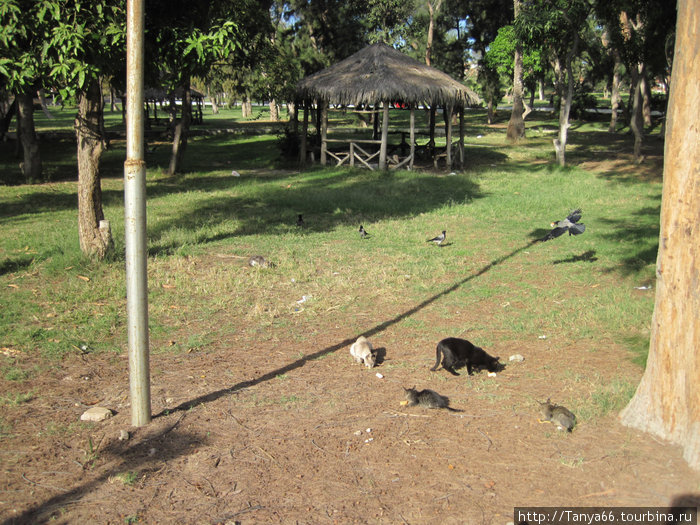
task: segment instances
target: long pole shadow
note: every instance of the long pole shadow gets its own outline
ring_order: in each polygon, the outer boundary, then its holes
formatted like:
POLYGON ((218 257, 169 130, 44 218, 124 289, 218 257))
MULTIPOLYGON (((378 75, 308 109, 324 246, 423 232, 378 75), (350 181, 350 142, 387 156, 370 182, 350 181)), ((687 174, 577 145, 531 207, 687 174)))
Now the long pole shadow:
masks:
MULTIPOLYGON (((356 339, 348 338, 338 343, 303 357, 287 365, 269 372, 254 379, 238 383, 230 387, 212 392, 184 402, 177 406, 163 411, 153 416, 155 418, 181 411, 186 411, 197 405, 212 402, 222 397, 244 389, 252 387, 281 375, 302 367, 308 362, 336 351, 353 343, 356 339)), ((420 311, 445 296, 453 292, 467 283, 483 275, 498 265, 510 259, 522 251, 537 243, 539 239, 531 241, 507 254, 492 261, 476 272, 458 281, 449 287, 423 301, 414 307, 370 329, 362 334, 368 337, 375 335, 400 322, 404 319, 420 311)))

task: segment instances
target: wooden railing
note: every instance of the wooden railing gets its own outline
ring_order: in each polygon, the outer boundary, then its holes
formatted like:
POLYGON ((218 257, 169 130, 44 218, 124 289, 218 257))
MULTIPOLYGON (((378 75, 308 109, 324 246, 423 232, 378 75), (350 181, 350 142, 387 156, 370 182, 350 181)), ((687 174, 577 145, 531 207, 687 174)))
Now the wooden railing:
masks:
MULTIPOLYGON (((371 170, 375 170, 378 165, 379 149, 373 153, 368 152, 360 144, 381 146, 381 140, 332 139, 326 139, 326 143, 344 144, 348 144, 348 150, 332 151, 326 148, 326 154, 336 160, 336 166, 341 166, 346 163, 350 166, 354 167, 356 163, 371 170), (373 159, 376 162, 372 164, 373 159)), ((411 154, 401 159, 398 155, 391 155, 387 157, 387 168, 396 169, 412 162, 413 158, 411 154)))

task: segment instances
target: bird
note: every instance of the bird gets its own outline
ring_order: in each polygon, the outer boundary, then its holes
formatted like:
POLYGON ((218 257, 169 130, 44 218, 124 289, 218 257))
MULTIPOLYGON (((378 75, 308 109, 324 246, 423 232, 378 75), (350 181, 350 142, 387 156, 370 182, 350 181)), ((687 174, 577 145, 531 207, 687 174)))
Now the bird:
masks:
POLYGON ((544 237, 540 240, 545 241, 553 239, 562 235, 568 231, 569 235, 577 235, 582 234, 585 230, 585 224, 577 222, 581 219, 582 215, 581 209, 577 209, 570 212, 568 216, 564 220, 558 221, 553 221, 550 225, 553 229, 544 237))
POLYGON ((431 239, 429 239, 425 242, 433 242, 440 246, 442 245, 446 238, 446 230, 443 230, 440 235, 437 236, 431 239))
POLYGON ((369 236, 369 233, 364 229, 363 225, 360 225, 359 229, 359 233, 361 238, 364 239, 369 236))
POLYGON ((302 214, 298 214, 298 218, 296 224, 298 225, 296 226, 303 227, 304 225, 304 221, 302 217, 302 214))

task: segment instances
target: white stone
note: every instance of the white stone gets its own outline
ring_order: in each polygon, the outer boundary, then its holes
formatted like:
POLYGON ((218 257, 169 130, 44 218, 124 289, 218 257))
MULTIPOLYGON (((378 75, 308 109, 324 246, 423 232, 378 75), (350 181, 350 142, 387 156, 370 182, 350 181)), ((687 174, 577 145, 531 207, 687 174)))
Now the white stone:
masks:
POLYGON ((520 354, 514 354, 509 357, 509 361, 514 362, 522 362, 524 361, 524 357, 520 354))
POLYGON ((80 419, 83 421, 87 421, 98 422, 103 421, 107 419, 113 415, 111 410, 103 407, 98 407, 96 406, 89 409, 82 414, 80 419))

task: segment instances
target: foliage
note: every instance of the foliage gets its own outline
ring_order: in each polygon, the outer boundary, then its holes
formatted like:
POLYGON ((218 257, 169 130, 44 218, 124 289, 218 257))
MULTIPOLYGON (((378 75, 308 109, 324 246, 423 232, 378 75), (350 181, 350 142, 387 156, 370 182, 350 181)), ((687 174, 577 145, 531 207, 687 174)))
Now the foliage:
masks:
MULTIPOLYGON (((503 79, 512 79, 513 75, 513 59, 517 43, 517 38, 515 30, 512 25, 507 25, 499 29, 495 40, 490 44, 489 48, 484 57, 484 65, 489 68, 494 69, 500 74, 503 79)), ((527 83, 540 78, 544 71, 543 51, 539 48, 530 46, 523 49, 523 81, 527 83)))

